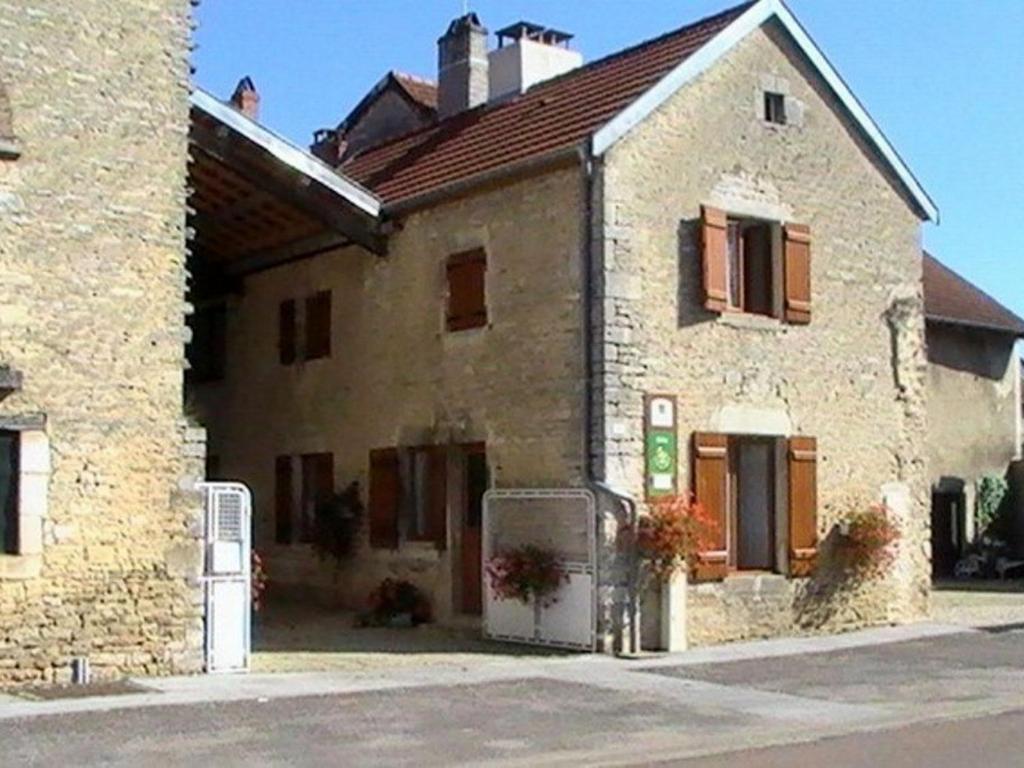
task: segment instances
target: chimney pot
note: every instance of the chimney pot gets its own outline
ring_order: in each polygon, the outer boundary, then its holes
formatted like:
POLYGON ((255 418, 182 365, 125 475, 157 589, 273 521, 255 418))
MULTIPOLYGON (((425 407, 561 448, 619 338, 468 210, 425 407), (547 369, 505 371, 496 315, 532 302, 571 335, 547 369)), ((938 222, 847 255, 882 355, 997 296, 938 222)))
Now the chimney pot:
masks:
POLYGON ((260 97, 250 77, 246 76, 239 81, 234 92, 231 97, 230 102, 235 108, 254 121, 259 119, 259 113, 260 97))

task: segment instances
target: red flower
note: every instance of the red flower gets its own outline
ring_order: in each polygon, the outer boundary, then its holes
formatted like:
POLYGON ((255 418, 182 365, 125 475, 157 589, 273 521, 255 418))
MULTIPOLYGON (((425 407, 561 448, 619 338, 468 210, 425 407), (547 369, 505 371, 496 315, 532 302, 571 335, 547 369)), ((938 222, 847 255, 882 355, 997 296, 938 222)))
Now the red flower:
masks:
POLYGON ((674 573, 683 568, 690 570, 695 566, 698 553, 715 548, 719 526, 700 503, 696 502, 691 493, 660 498, 651 504, 648 513, 640 518, 637 547, 651 574, 660 581, 667 581, 674 573))
POLYGON ((567 582, 569 577, 562 569, 557 557, 553 552, 531 545, 526 545, 501 551, 489 559, 485 568, 491 587, 498 599, 516 599, 526 604, 533 598, 546 607, 556 601, 554 594, 563 582, 567 582))

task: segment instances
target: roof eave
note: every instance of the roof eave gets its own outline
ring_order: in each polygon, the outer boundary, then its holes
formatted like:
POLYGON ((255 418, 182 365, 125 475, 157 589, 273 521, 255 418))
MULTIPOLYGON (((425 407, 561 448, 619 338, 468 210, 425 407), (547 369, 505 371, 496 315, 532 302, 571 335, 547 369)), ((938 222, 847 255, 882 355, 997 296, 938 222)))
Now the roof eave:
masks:
POLYGON ((939 209, 877 125, 806 31, 781 0, 759 0, 724 29, 594 134, 592 146, 595 156, 601 156, 680 89, 708 69, 750 33, 773 18, 780 23, 851 115, 879 154, 902 184, 923 218, 939 223, 939 209))
POLYGON ((1024 338, 1024 327, 1014 328, 997 324, 974 321, 934 314, 926 314, 926 322, 947 325, 952 325, 1006 335, 1012 336, 1016 338, 1024 338))
POLYGON ((202 89, 195 88, 190 97, 191 105, 245 137, 286 165, 320 184, 369 216, 379 218, 382 205, 380 198, 350 179, 344 176, 309 153, 267 129, 202 89))

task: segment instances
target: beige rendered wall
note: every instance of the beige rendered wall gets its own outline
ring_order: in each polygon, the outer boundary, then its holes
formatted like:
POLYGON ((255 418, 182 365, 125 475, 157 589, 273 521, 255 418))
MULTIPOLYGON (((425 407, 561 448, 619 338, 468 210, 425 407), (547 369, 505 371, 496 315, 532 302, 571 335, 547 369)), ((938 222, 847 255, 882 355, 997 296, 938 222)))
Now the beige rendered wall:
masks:
POLYGON ((603 174, 604 202, 596 233, 602 280, 603 343, 599 349, 598 465, 609 482, 642 496, 642 393, 673 393, 679 398, 680 487, 689 488, 689 441, 694 431, 809 435, 818 437, 819 533, 825 539, 848 498, 863 504, 879 499, 883 484, 899 482, 910 488, 897 573, 880 588, 844 590, 824 579, 790 581, 779 576, 738 577, 690 588, 689 640, 699 644, 759 636, 911 619, 926 613, 928 584, 928 503, 925 459, 924 352, 919 221, 826 92, 776 28, 763 28, 751 34, 701 76, 681 90, 607 153, 603 174), (736 213, 811 225, 813 320, 807 327, 729 320, 702 309, 698 221, 702 202, 736 213), (775 127, 762 121, 764 89, 786 93, 791 125, 775 127))
POLYGON ((201 549, 197 541, 198 497, 180 490, 196 479, 201 468, 202 433, 186 430, 182 418, 185 258, 185 204, 189 6, 187 0, 142 0, 138 2, 40 0, 0 4, 0 78, 8 90, 20 157, 0 162, 0 362, 24 373, 23 388, 0 401, 0 424, 31 424, 31 463, 22 498, 39 516, 26 521, 21 555, 0 555, 0 684, 68 679, 71 657, 89 656, 95 677, 197 671, 201 664, 202 617, 197 580, 201 549))
POLYGON ((273 542, 274 456, 324 451, 334 452, 336 488, 358 479, 365 501, 369 449, 485 441, 495 486, 563 486, 581 479, 582 352, 579 289, 581 244, 579 212, 582 186, 575 166, 416 212, 397 222, 384 258, 351 247, 247 277, 242 295, 229 304, 227 375, 223 382, 202 388, 196 401, 210 431, 210 452, 219 456, 223 475, 249 483, 255 495, 256 547, 267 554, 271 589, 285 584, 309 584, 310 592, 353 607, 362 607, 370 591, 387 575, 409 578, 432 593, 436 615, 444 621, 452 612, 452 572, 458 563, 456 499, 450 495, 449 548, 441 554, 429 544, 407 543, 397 552, 368 549, 365 539, 356 561, 341 569, 319 561, 306 545, 276 546, 273 542), (277 313, 280 300, 302 297, 322 289, 332 290, 332 357, 284 368, 277 361, 277 313), (449 254, 480 246, 487 250, 486 286, 489 321, 487 328, 451 333, 445 331, 446 260, 449 254))
MULTIPOLYGON (((967 510, 973 511, 977 483, 985 476, 1005 476, 1012 461, 1020 456, 1019 433, 1019 359, 1015 351, 1015 339, 1011 336, 977 329, 930 322, 927 327, 928 361, 927 389, 929 422, 928 443, 928 474, 933 489, 953 493, 963 492, 967 510)), ((975 535, 974 515, 968 514, 965 533, 969 539, 975 535)))

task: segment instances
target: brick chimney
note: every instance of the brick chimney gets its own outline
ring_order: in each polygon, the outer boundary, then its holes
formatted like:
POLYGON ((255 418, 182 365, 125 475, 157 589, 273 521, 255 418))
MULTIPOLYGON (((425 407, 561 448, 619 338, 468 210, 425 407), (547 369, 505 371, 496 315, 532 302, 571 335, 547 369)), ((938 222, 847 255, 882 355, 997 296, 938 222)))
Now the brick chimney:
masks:
POLYGON ((446 33, 438 40, 438 115, 442 119, 487 102, 489 93, 487 30, 483 27, 475 13, 469 13, 452 21, 446 33))
POLYGON ((254 121, 259 119, 259 109, 260 97, 250 77, 246 76, 239 81, 234 92, 230 98, 230 102, 235 108, 254 121))

